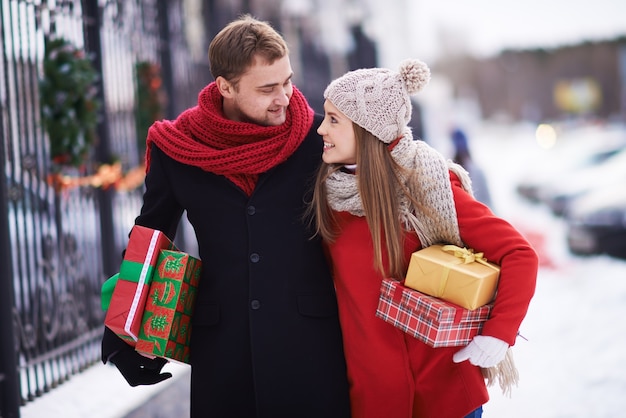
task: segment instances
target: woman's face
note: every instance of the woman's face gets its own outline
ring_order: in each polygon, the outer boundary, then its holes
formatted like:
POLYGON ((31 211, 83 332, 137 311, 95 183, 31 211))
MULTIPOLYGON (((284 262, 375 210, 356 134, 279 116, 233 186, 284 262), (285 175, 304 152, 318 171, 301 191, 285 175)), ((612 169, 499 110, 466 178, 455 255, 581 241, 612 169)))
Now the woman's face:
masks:
POLYGON ((353 126, 353 122, 337 109, 330 101, 326 100, 324 104, 325 118, 316 131, 323 137, 324 146, 322 158, 325 163, 332 164, 343 164, 347 165, 356 164, 356 140, 353 126))

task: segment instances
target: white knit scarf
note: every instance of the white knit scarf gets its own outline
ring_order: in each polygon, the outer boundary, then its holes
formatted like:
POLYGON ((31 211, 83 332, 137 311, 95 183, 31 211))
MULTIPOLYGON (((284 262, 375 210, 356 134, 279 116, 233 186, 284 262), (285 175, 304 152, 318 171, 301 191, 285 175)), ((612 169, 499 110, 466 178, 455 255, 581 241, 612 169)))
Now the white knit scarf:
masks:
MULTIPOLYGON (((415 172, 419 183, 419 196, 412 196, 428 210, 422 211, 415 207, 402 191, 398 190, 400 206, 400 217, 406 229, 415 231, 424 247, 437 243, 447 243, 463 246, 459 231, 456 212, 449 175, 449 171, 453 171, 460 179, 464 189, 471 193, 471 181, 466 170, 459 165, 447 160, 438 152, 421 140, 413 140, 411 129, 406 128, 404 135, 391 151, 392 158, 401 166, 415 172)), ((326 182, 329 206, 336 211, 346 211, 357 216, 365 216, 357 185, 357 176, 341 171, 336 171, 329 176, 326 182)))

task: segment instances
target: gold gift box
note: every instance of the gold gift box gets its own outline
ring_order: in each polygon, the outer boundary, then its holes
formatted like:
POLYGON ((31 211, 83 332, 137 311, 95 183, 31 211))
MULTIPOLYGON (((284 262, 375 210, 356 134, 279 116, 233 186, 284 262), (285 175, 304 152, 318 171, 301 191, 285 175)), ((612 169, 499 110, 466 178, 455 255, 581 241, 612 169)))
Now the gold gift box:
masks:
POLYGON ((500 269, 497 265, 489 262, 482 257, 482 253, 474 253, 473 250, 451 245, 433 245, 412 253, 404 285, 410 288, 455 304, 467 309, 472 310, 487 304, 493 300, 497 287, 500 269))

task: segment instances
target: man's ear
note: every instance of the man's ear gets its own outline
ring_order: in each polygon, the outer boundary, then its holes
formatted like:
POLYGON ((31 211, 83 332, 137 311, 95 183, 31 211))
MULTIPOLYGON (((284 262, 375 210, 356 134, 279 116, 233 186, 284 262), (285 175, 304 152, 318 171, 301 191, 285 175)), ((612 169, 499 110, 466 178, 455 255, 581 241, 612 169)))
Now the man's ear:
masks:
POLYGON ((221 95, 226 98, 231 98, 234 92, 234 86, 227 80, 223 77, 222 76, 218 76, 215 81, 217 87, 221 95))

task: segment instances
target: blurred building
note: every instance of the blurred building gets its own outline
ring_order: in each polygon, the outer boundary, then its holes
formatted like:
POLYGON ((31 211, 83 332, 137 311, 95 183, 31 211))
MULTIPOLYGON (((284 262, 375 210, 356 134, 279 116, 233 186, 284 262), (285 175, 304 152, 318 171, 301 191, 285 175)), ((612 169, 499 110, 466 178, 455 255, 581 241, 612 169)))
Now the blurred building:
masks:
POLYGON ((323 111, 323 90, 332 79, 352 69, 377 66, 378 60, 378 45, 367 33, 364 27, 372 15, 368 0, 347 0, 325 1, 301 0, 185 0, 189 9, 202 16, 204 26, 193 31, 190 42, 206 52, 211 39, 228 23, 242 14, 248 13, 259 19, 268 21, 285 37, 291 52, 291 60, 294 71, 294 83, 305 95, 314 109, 319 112, 323 111))
POLYGON ((444 59, 438 65, 436 71, 447 76, 453 85, 455 98, 471 98, 479 103, 483 118, 503 117, 513 120, 528 120, 533 122, 573 118, 593 118, 626 120, 626 36, 614 40, 591 42, 551 49, 507 50, 494 57, 483 59, 461 56, 444 59))

